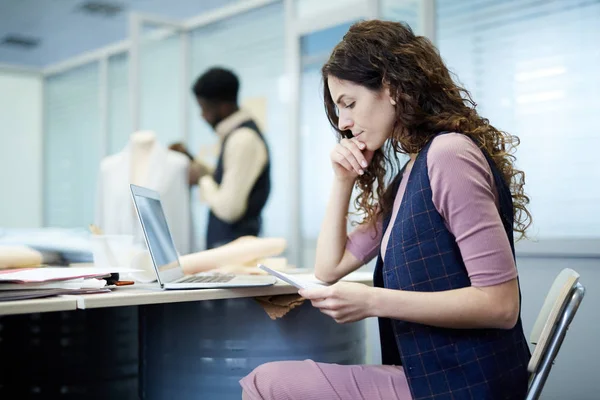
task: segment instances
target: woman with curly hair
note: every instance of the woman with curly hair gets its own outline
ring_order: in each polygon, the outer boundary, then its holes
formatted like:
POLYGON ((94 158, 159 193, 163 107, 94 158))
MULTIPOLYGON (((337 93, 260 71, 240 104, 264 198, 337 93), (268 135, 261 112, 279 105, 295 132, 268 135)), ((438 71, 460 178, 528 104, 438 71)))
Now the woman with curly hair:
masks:
POLYGON ((327 210, 318 241, 315 271, 316 277, 333 284, 329 287, 300 290, 300 294, 340 324, 378 316, 383 366, 316 363, 310 360, 277 362, 261 365, 241 381, 245 399, 524 399, 527 390, 529 351, 520 320, 520 292, 514 255, 513 230, 523 236, 531 218, 526 206, 529 200, 523 191, 524 173, 515 168, 513 152, 519 139, 495 128, 478 114, 468 92, 454 82, 438 52, 428 39, 415 35, 405 24, 373 20, 353 25, 323 67, 325 112, 341 139, 330 155, 335 177, 327 210), (377 256, 373 287, 338 280, 377 256), (348 235, 346 227, 350 200, 354 185, 360 190, 355 203, 365 216, 364 221, 348 235), (411 160, 400 166, 399 153, 409 154, 411 160))

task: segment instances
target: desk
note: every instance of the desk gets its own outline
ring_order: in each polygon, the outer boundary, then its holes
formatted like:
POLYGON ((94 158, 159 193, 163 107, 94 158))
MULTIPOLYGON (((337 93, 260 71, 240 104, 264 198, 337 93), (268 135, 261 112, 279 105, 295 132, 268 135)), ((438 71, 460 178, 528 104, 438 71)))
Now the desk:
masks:
MULTIPOLYGON (((118 287, 111 293, 0 303, 0 313, 37 313, 60 310, 64 312, 40 314, 48 320, 48 328, 57 331, 79 329, 68 338, 73 345, 64 346, 64 338, 57 336, 42 356, 33 351, 24 358, 30 362, 24 372, 38 376, 56 375, 56 371, 41 369, 44 362, 62 373, 58 377, 66 380, 59 385, 50 379, 34 382, 45 393, 72 393, 59 398, 108 398, 131 399, 139 398, 150 399, 240 399, 241 391, 237 381, 258 365, 268 361, 311 358, 317 361, 347 364, 365 363, 366 335, 364 321, 340 326, 306 302, 281 319, 272 321, 253 297, 295 293, 296 289, 282 282, 270 287, 165 291, 132 287, 118 287), (66 365, 77 380, 64 378, 66 365)), ((350 274, 345 280, 371 284, 371 272, 350 274)), ((16 345, 12 350, 5 347, 0 353, 4 360, 23 356, 16 345), (6 352, 13 357, 6 358, 6 352)), ((13 335, 19 346, 28 346, 28 331, 21 336, 13 335)), ((9 323, 8 316, 0 319, 0 324, 9 323)))
POLYGON ((139 385, 139 332, 137 307, 123 307, 84 311, 76 310, 77 300, 76 295, 54 298, 0 303, 0 312, 13 315, 0 315, 0 399, 126 399, 136 399, 139 385))
MULTIPOLYGON (((78 296, 78 308, 85 309, 139 305, 176 303, 181 302, 206 301, 256 297, 298 293, 297 289, 279 280, 275 285, 265 287, 222 289, 178 290, 162 290, 156 285, 147 285, 142 288, 138 285, 117 287, 109 293, 95 294, 78 296)), ((354 272, 343 279, 344 281, 355 282, 372 285, 372 272, 354 272)), ((304 276, 300 274, 296 276, 304 276)))
MULTIPOLYGON (((130 306, 139 306, 140 397, 146 399, 240 399, 241 391, 238 381, 255 367, 269 361, 303 359, 345 364, 365 363, 366 331, 364 322, 340 325, 314 308, 307 302, 280 319, 273 321, 253 298, 257 296, 265 296, 297 293, 296 289, 283 282, 270 287, 163 291, 149 288, 119 287, 111 293, 81 296, 83 305, 87 309, 130 306)), ((371 284, 371 273, 354 273, 344 280, 371 284)))
POLYGON ((58 296, 58 297, 13 301, 0 302, 0 316, 5 315, 27 314, 34 313, 64 311, 77 310, 77 299, 73 296, 58 296))

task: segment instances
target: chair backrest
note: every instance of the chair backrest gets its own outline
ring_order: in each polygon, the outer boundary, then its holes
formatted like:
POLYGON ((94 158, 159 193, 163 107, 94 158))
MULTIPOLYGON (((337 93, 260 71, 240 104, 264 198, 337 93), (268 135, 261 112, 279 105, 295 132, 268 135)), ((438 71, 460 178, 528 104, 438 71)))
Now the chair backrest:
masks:
POLYGON ((548 346, 548 341, 557 322, 561 315, 561 311, 565 308, 566 303, 572 290, 579 279, 579 274, 571 269, 564 269, 559 274, 554 281, 545 299, 544 303, 533 327, 530 337, 530 342, 535 345, 534 351, 530 360, 528 367, 529 372, 535 372, 538 368, 542 355, 548 346))
POLYGON ((553 362, 563 341, 567 330, 583 298, 585 291, 584 287, 579 283, 579 274, 571 269, 563 269, 555 280, 547 295, 544 303, 533 328, 530 338, 531 343, 535 345, 534 351, 528 366, 528 370, 531 374, 530 387, 527 399, 537 399, 541 393, 542 388, 550 371, 553 362))

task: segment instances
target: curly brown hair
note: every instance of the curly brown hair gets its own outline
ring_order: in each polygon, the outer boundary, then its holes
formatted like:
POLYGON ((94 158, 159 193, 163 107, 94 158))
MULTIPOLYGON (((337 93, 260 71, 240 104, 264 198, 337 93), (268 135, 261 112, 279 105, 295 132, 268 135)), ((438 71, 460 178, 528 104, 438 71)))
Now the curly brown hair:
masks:
POLYGON ((447 131, 465 134, 474 140, 482 150, 489 155, 509 185, 513 202, 514 224, 513 229, 523 237, 531 222, 531 215, 527 208, 530 199, 524 193, 525 174, 514 166, 514 152, 519 143, 518 137, 497 129, 476 112, 476 105, 468 91, 455 83, 435 46, 425 37, 415 35, 409 26, 402 23, 376 20, 355 23, 335 48, 322 70, 325 107, 329 121, 341 137, 352 138, 352 132, 338 129, 337 108, 329 92, 327 81, 330 76, 359 84, 373 91, 389 89, 391 97, 396 100, 396 121, 389 140, 384 148, 376 151, 370 165, 356 183, 360 193, 355 201, 357 209, 365 213, 365 224, 391 211, 395 194, 391 188, 395 186, 386 182, 386 175, 396 176, 400 166, 398 153, 418 153, 438 132, 447 131))

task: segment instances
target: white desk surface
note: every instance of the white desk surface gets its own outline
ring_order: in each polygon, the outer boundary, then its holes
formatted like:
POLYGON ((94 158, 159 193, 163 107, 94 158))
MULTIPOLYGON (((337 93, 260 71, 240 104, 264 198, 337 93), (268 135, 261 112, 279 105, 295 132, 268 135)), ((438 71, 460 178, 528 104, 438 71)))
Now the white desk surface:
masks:
MULTIPOLYGON (((246 288, 224 289, 171 290, 162 290, 158 288, 141 288, 134 285, 115 288, 111 293, 92 294, 79 296, 78 307, 82 309, 139 305, 212 300, 278 295, 283 294, 292 294, 297 292, 296 288, 279 280, 274 286, 246 288)), ((372 285, 372 272, 355 272, 342 279, 346 281, 356 282, 372 285)), ((309 276, 300 274, 297 276, 309 276)))
POLYGON ((59 296, 57 297, 44 298, 25 300, 0 302, 0 316, 4 315, 25 314, 43 312, 65 311, 76 310, 77 308, 77 296, 59 296))
MULTIPOLYGON (((0 302, 0 315, 24 314, 42 312, 65 311, 81 309, 127 306, 151 304, 227 299, 288 294, 292 294, 297 292, 296 288, 279 280, 275 285, 264 287, 224 289, 172 290, 159 290, 157 283, 154 287, 135 285, 114 288, 110 293, 91 294, 78 296, 74 295, 62 296, 40 299, 0 302)), ((372 272, 364 272, 354 272, 342 280, 372 285, 372 272)), ((303 273, 297 276, 308 276, 303 273)))

